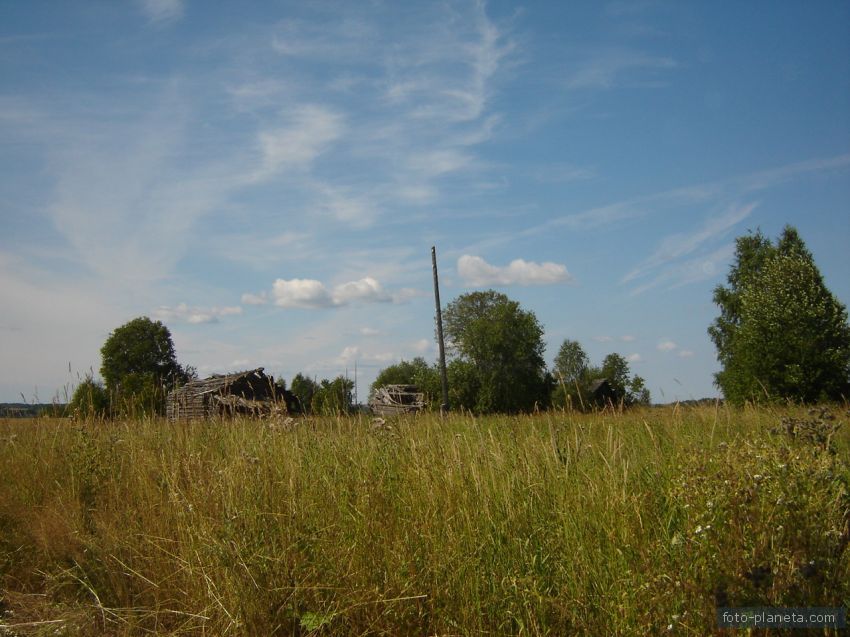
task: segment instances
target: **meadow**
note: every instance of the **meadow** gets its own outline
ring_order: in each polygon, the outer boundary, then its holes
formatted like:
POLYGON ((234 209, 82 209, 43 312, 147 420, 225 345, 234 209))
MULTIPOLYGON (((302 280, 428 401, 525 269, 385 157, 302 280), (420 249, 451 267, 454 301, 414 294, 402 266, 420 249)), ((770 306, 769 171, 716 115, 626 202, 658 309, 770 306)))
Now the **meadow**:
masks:
POLYGON ((717 405, 587 413, 550 412, 526 416, 419 415, 375 424, 369 416, 268 421, 235 420, 175 424, 153 419, 114 422, 42 420, 0 420, 0 635, 702 635, 716 633, 715 606, 850 606, 850 438, 845 405, 829 412, 791 407, 734 408, 717 405))

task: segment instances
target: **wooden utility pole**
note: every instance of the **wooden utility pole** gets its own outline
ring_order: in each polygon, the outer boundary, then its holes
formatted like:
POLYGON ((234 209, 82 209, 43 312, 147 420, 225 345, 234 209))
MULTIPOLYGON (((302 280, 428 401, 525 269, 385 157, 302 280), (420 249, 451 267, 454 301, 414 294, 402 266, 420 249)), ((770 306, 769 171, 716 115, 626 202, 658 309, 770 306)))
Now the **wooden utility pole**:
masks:
POLYGON ((439 352, 442 395, 441 413, 449 411, 448 386, 445 353, 441 308, 439 292, 438 274, 436 256, 436 248, 432 246, 431 252, 432 258, 436 313, 436 322, 439 352))

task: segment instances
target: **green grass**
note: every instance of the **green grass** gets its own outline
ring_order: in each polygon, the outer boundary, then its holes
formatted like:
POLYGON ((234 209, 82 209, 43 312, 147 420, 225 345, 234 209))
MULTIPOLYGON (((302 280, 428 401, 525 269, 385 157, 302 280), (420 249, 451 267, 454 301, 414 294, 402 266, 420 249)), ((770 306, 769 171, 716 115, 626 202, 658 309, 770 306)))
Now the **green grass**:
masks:
POLYGON ((803 410, 699 408, 586 415, 553 413, 522 417, 428 416, 396 420, 376 429, 368 418, 308 418, 286 427, 251 421, 174 424, 151 420, 109 423, 44 421, 0 421, 0 623, 10 635, 469 635, 660 634, 704 635, 715 631, 715 603, 737 606, 850 606, 850 550, 846 550, 850 512, 850 436, 844 426, 829 441, 812 441, 777 428, 783 415, 811 419, 803 410))

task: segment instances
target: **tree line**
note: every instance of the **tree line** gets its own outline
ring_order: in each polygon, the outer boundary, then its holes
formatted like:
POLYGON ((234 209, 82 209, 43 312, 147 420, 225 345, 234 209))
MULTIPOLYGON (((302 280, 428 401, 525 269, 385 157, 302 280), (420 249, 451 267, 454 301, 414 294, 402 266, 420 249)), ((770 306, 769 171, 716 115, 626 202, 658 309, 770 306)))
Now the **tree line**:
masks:
MULTIPOLYGON (((715 376, 715 383, 729 402, 788 400, 806 403, 847 399, 850 394, 850 327, 846 309, 827 288, 811 254, 796 229, 787 225, 775 243, 757 231, 738 238, 733 262, 724 285, 715 287, 713 299, 721 311, 707 331, 716 348, 721 369, 715 376)), ((651 397, 643 378, 632 374, 627 359, 613 352, 595 366, 577 340, 565 339, 549 369, 544 360, 543 328, 534 314, 500 292, 489 290, 463 294, 448 304, 443 313, 449 360, 447 366, 450 406, 478 413, 519 413, 552 407, 590 409, 608 404, 624 406, 650 404, 651 397)), ((163 414, 167 392, 198 377, 196 368, 178 364, 170 332, 161 322, 139 317, 111 332, 101 350, 103 383, 89 376, 75 390, 70 407, 86 414, 163 414)), ((348 413, 354 408, 353 382, 343 376, 316 381, 300 373, 293 378, 289 389, 295 408, 303 413, 348 413)), ((387 384, 415 384, 430 397, 431 405, 439 405, 441 391, 438 365, 417 357, 382 369, 371 388, 387 384)), ((284 382, 278 381, 281 396, 288 392, 284 382)))
MULTIPOLYGON (((721 369, 715 376, 715 384, 731 403, 776 401, 813 402, 846 400, 850 395, 850 328, 846 309, 828 289, 810 253, 796 229, 787 225, 774 243, 758 231, 739 237, 726 285, 716 286, 713 298, 721 313, 707 330, 716 347, 721 369)), ((608 354, 599 365, 592 365, 580 342, 568 339, 562 344, 549 371, 543 360, 543 330, 533 312, 524 310, 506 296, 491 290, 464 294, 451 303, 444 313, 450 356, 447 372, 451 405, 477 412, 522 412, 549 407, 591 409, 606 404, 624 405, 650 404, 651 397, 643 378, 630 372, 628 361, 616 353, 608 354), (608 390, 601 394, 596 391, 603 378, 608 390)), ((372 387, 394 383, 416 384, 430 396, 433 404, 439 404, 438 367, 418 358, 383 369, 372 387)))
MULTIPOLYGON (((551 370, 547 368, 544 357, 543 329, 533 312, 525 310, 504 294, 491 290, 463 294, 450 303, 443 313, 449 360, 447 367, 450 407, 478 413, 515 413, 546 409, 553 406, 581 409, 650 403, 650 395, 642 377, 631 374, 628 361, 617 353, 608 354, 600 366, 593 366, 579 342, 567 339, 562 345, 551 370), (606 382, 606 392, 593 391, 602 379, 606 382)), ((414 384, 425 393, 430 405, 440 405, 440 373, 438 363, 430 364, 422 357, 404 361, 381 370, 371 389, 388 384, 414 384)))

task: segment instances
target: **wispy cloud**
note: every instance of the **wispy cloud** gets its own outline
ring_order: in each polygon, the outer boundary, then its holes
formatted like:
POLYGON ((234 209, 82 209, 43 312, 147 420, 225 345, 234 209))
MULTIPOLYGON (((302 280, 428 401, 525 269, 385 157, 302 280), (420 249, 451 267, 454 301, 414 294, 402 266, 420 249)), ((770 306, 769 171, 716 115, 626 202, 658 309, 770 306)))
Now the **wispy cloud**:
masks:
POLYGON ((155 318, 168 322, 173 321, 183 322, 191 324, 201 324, 218 322, 222 317, 238 315, 242 315, 242 308, 238 306, 212 307, 211 308, 195 307, 190 307, 185 303, 181 303, 174 307, 160 306, 153 313, 155 318))
POLYGON ((674 341, 667 339, 668 340, 663 340, 658 343, 656 347, 657 351, 667 352, 672 351, 677 349, 677 345, 674 341))
POLYGON ((142 11, 151 23, 162 24, 176 21, 182 17, 184 10, 184 4, 183 0, 139 0, 139 4, 142 11))
POLYGON ((342 135, 344 128, 341 116, 328 108, 316 105, 305 105, 284 116, 286 123, 282 126, 264 130, 257 136, 262 158, 261 166, 252 178, 257 181, 271 177, 280 170, 305 168, 309 166, 317 156, 326 150, 330 144, 342 135))
MULTIPOLYGON (((521 230, 520 236, 537 236, 560 228, 593 229, 686 207, 690 210, 699 205, 713 205, 709 212, 723 206, 740 208, 740 200, 749 197, 756 193, 808 175, 847 170, 850 166, 850 154, 833 156, 797 162, 774 168, 731 177, 711 182, 697 183, 624 199, 610 203, 564 214, 556 215, 544 222, 521 230)), ((490 243, 507 243, 515 239, 517 233, 512 233, 490 243)))
POLYGON ((467 255, 463 255, 457 261, 457 272, 467 285, 474 286, 501 285, 505 286, 516 285, 545 285, 569 282, 573 279, 564 265, 547 262, 540 264, 519 259, 514 260, 508 266, 497 266, 489 264, 482 257, 467 255))
POLYGON ((644 276, 660 267, 690 254, 701 248, 704 244, 724 235, 737 225, 748 218, 758 205, 756 202, 745 204, 732 204, 724 211, 718 215, 712 215, 704 222, 702 227, 690 233, 678 233, 667 236, 661 241, 660 245, 653 254, 631 271, 622 279, 621 283, 627 283, 637 278, 644 276))
POLYGON ((610 89, 625 82, 634 82, 635 71, 642 71, 645 77, 653 77, 653 72, 673 69, 678 65, 671 57, 655 56, 649 55, 639 51, 619 48, 614 48, 596 52, 585 59, 579 65, 567 78, 566 85, 568 89, 610 89))
POLYGON ((712 252, 695 258, 671 264, 659 270, 645 282, 632 288, 629 295, 634 297, 644 293, 651 289, 662 286, 670 290, 716 277, 721 270, 721 266, 729 262, 735 253, 735 245, 732 241, 712 252))

